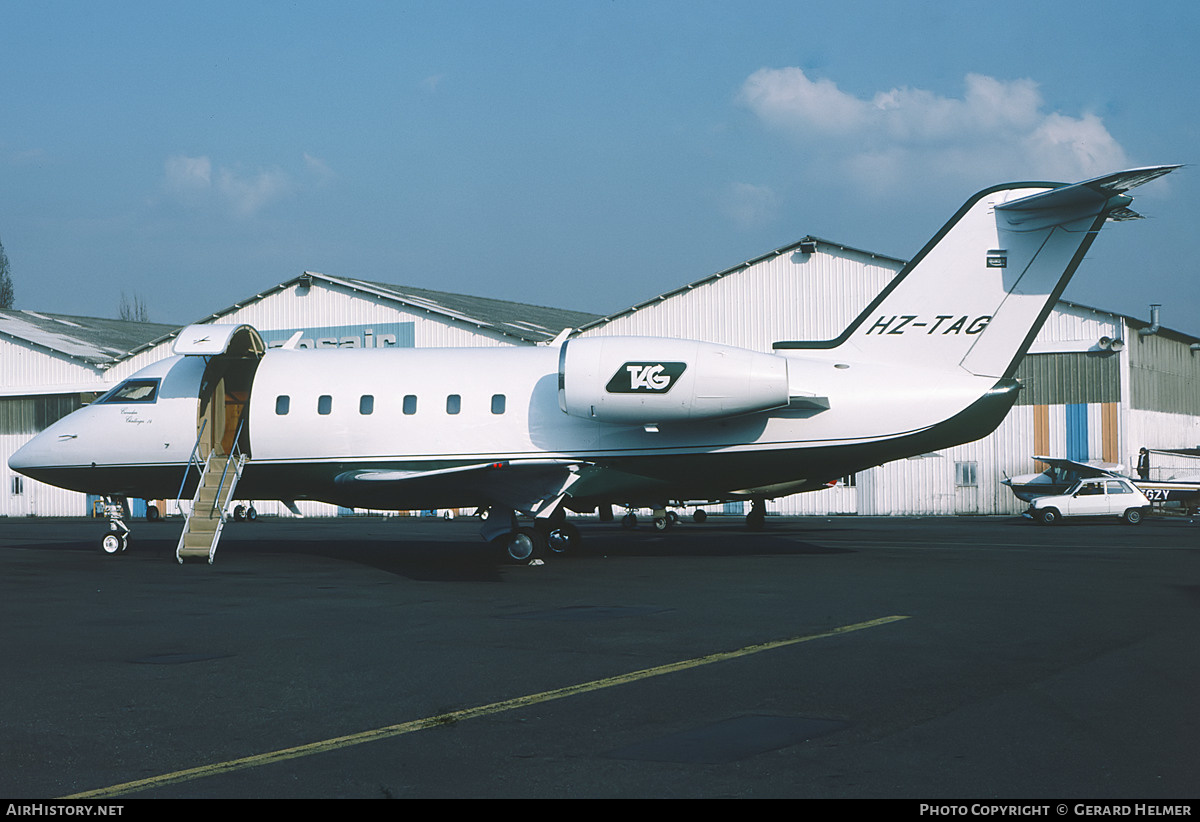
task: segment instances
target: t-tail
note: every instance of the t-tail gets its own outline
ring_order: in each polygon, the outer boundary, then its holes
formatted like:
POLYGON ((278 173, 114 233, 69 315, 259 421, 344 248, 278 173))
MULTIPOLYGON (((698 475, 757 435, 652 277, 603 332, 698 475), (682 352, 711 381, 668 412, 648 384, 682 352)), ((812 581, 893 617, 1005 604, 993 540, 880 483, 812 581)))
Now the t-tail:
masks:
POLYGON ((777 342, 775 349, 838 349, 838 357, 884 363, 960 367, 974 376, 1011 377, 1105 221, 1138 218, 1128 207, 1132 200, 1125 192, 1175 170, 1177 164, 1133 169, 1074 184, 1046 183, 1019 183, 996 186, 973 196, 837 339, 821 342, 777 342))

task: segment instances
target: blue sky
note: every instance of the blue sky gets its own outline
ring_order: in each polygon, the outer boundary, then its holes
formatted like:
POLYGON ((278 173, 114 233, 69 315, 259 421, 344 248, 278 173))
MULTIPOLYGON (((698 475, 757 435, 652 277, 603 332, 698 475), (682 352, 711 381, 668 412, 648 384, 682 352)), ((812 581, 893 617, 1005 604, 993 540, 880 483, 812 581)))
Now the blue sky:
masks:
MULTIPOLYGON (((973 192, 1011 180, 1080 180, 1124 167, 1200 161, 1200 4, 1193 2, 752 2, 581 0, 550 2, 92 2, 13 0, 5 4, 0 42, 0 237, 10 261, 19 309, 116 317, 122 293, 143 298, 154 321, 188 323, 306 270, 607 313, 812 234, 896 257, 911 257, 973 192)), ((1134 206, 1150 219, 1107 226, 1066 295, 1093 306, 1146 317, 1148 303, 1163 303, 1163 324, 1200 335, 1200 282, 1192 244, 1200 212, 1200 166, 1146 186, 1134 206)))

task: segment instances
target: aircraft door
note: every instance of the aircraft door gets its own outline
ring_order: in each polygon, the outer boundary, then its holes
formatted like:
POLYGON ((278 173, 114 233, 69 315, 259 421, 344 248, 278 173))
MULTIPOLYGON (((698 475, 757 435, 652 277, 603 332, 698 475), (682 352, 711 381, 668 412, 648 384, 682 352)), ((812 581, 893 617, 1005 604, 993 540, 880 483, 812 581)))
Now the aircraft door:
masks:
POLYGON ((248 326, 240 326, 231 336, 224 351, 209 356, 199 394, 198 432, 200 456, 203 460, 213 451, 222 456, 238 452, 249 455, 249 402, 254 376, 265 349, 262 339, 254 329, 248 326))

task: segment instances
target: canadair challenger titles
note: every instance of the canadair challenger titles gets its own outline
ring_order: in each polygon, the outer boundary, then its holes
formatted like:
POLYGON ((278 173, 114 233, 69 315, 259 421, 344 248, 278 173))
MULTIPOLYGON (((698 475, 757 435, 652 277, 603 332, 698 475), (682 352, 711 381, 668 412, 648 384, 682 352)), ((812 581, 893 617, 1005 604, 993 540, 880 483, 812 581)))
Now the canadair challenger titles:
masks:
POLYGON ((172 357, 147 367, 92 403, 51 425, 12 456, 10 467, 37 480, 108 498, 111 523, 100 544, 113 553, 128 546, 124 499, 192 498, 193 502, 177 548, 178 559, 213 557, 226 512, 235 500, 314 500, 371 509, 480 508, 489 512, 481 534, 514 560, 571 548, 580 534, 565 515, 615 504, 652 508, 665 528, 667 503, 682 500, 751 500, 750 526, 762 525, 762 500, 826 487, 837 478, 886 462, 975 440, 993 431, 1015 402, 1020 386, 1013 377, 1020 361, 1105 221, 1136 218, 1126 192, 1179 167, 1157 166, 1124 171, 1074 184, 1026 182, 995 186, 972 197, 855 320, 834 340, 778 340, 769 353, 679 338, 560 336, 551 346, 480 349, 298 349, 299 334, 281 348, 268 349, 252 326, 196 325, 180 330, 172 357))

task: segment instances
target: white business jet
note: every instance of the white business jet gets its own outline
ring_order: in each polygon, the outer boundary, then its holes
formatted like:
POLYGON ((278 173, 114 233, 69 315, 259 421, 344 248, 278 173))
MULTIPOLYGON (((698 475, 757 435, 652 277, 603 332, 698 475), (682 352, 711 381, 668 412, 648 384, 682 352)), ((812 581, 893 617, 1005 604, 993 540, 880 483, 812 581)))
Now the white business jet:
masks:
POLYGON ((1015 369, 1106 219, 1136 218, 1126 192, 1179 167, 1159 166, 1125 171, 1076 184, 1022 183, 997 186, 974 195, 836 340, 776 342, 771 353, 674 338, 578 337, 536 348, 268 350, 250 326, 194 325, 180 331, 171 357, 138 372, 90 405, 49 426, 10 458, 12 469, 50 484, 107 497, 115 514, 101 545, 112 553, 128 544, 121 499, 193 497, 192 514, 176 549, 179 559, 213 557, 226 509, 232 499, 320 500, 350 507, 397 509, 478 507, 490 511, 482 533, 516 561, 569 548, 579 535, 564 515, 617 500, 663 511, 670 500, 753 500, 751 524, 761 523, 761 500, 827 487, 830 480, 886 462, 975 440, 995 430, 1017 398, 1015 369))

